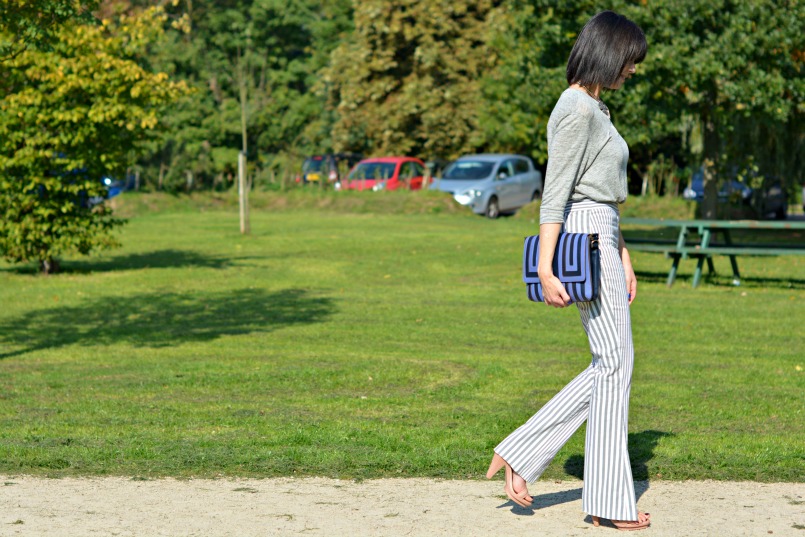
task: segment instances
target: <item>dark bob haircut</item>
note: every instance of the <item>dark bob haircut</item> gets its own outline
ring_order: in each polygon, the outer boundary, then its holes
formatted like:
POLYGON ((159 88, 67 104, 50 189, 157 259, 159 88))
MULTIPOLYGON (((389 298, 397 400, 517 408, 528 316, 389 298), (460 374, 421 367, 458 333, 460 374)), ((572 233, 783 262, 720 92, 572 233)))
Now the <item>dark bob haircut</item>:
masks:
POLYGON ((588 21, 581 31, 569 56, 566 73, 568 84, 577 83, 584 86, 601 86, 605 88, 612 86, 617 80, 626 64, 631 62, 638 63, 642 62, 646 55, 648 46, 644 33, 637 25, 626 17, 610 11, 602 11, 588 21))

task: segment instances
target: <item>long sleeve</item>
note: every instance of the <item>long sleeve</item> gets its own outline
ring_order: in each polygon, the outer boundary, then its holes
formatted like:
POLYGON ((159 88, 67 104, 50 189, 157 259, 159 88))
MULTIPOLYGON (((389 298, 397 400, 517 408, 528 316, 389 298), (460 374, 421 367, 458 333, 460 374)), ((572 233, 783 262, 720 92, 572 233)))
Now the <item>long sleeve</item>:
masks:
POLYGON ((583 164, 587 153, 591 135, 590 118, 578 113, 569 113, 557 121, 553 129, 549 131, 548 150, 548 159, 545 183, 540 213, 540 224, 551 223, 562 223, 565 206, 570 198, 573 190, 583 171, 583 164))

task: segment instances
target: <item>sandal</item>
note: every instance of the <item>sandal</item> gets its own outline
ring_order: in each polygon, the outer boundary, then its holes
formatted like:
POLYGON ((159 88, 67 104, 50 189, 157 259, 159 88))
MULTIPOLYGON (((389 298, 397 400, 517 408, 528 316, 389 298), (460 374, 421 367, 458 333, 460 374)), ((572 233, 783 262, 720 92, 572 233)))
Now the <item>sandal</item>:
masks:
POLYGON ((501 457, 496 453, 491 462, 486 475, 489 480, 492 477, 504 466, 506 479, 504 490, 509 498, 518 505, 527 508, 531 507, 533 499, 529 494, 527 488, 521 492, 517 493, 514 488, 513 481, 514 472, 510 465, 501 457))
MULTIPOLYGON (((618 530, 625 531, 629 531, 647 529, 650 525, 650 513, 646 513, 638 512, 638 521, 623 521, 609 520, 618 530)), ((597 516, 592 516, 593 526, 598 527, 600 523, 600 518, 597 516)))

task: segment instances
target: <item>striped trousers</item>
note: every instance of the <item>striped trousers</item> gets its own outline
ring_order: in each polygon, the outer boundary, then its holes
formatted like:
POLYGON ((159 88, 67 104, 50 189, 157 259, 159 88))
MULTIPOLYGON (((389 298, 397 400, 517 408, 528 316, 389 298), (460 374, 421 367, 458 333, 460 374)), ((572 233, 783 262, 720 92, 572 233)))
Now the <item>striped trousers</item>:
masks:
POLYGON ((560 449, 583 422, 587 420, 585 447, 582 507, 587 514, 615 520, 638 520, 637 508, 627 444, 630 385, 634 358, 629 307, 623 265, 618 251, 619 231, 619 215, 617 206, 589 201, 570 202, 565 210, 564 232, 598 232, 601 257, 601 293, 596 301, 576 304, 589 342, 593 362, 528 420, 500 443, 494 450, 521 476, 530 483, 538 479, 560 449))

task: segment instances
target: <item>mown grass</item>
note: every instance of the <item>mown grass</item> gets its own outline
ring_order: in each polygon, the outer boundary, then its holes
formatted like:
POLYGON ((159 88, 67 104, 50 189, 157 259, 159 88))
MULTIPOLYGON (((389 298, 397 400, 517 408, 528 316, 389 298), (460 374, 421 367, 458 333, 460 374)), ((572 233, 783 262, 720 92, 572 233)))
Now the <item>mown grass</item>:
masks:
MULTIPOLYGON (((526 301, 519 273, 522 236, 535 232, 535 204, 513 217, 492 222, 466 213, 435 195, 329 198, 326 193, 277 201, 269 195, 254 204, 251 236, 240 236, 232 196, 185 198, 127 195, 118 202, 120 212, 133 217, 121 236, 124 248, 97 257, 64 260, 65 274, 39 277, 31 267, 0 264, 0 473, 45 475, 246 476, 320 475, 356 479, 384 476, 478 477, 484 473, 493 446, 588 364, 590 354, 574 308, 558 311, 526 301)), ((664 286, 669 261, 658 255, 635 253, 635 262, 641 283, 633 311, 636 361, 631 400, 630 445, 635 478, 801 481, 805 468, 803 324, 805 273, 800 257, 740 258, 745 284, 732 288, 728 260, 715 260, 719 275, 691 290, 692 266, 684 268, 672 290, 664 286)), ((584 431, 572 437, 545 475, 550 478, 581 477, 584 431)), ((684 211, 688 205, 673 205, 663 211, 684 211)))

